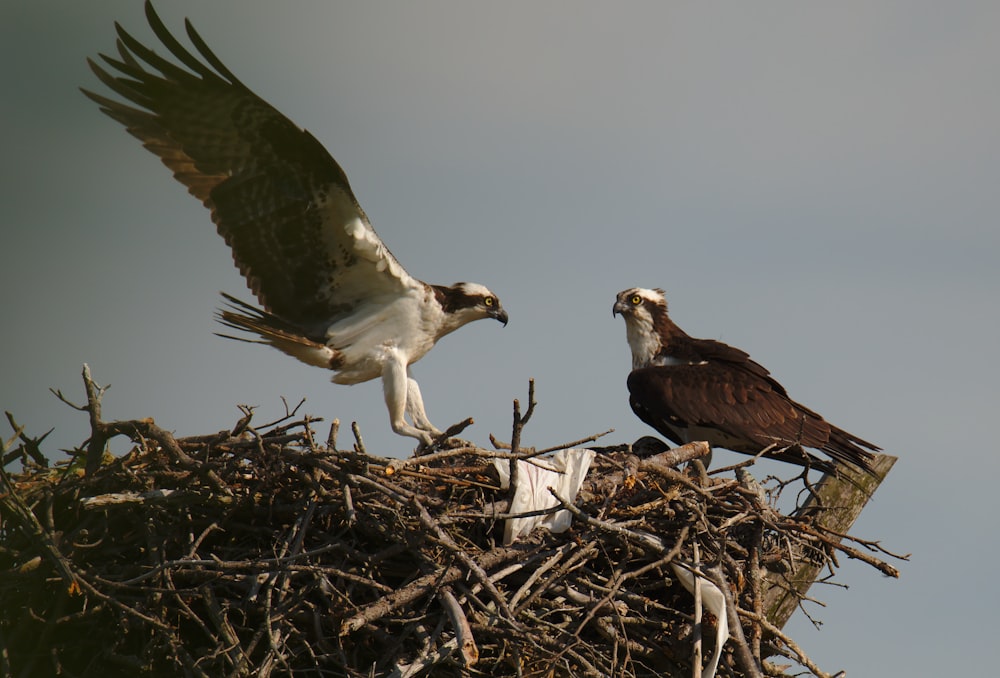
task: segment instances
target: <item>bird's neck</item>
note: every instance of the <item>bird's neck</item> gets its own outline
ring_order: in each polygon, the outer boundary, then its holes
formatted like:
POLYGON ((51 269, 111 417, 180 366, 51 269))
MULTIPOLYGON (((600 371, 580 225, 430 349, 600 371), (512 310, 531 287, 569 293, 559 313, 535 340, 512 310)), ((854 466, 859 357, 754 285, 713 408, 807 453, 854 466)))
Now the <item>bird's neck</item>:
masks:
POLYGON ((475 315, 468 311, 461 311, 445 312, 442 314, 440 322, 436 325, 435 340, 439 339, 463 326, 480 318, 480 315, 475 315))
POLYGON ((637 317, 626 323, 627 340, 632 354, 632 368, 636 369, 653 365, 673 364, 672 345, 674 339, 685 336, 682 330, 667 318, 654 319, 637 317))
POLYGON ((638 318, 626 323, 626 331, 627 339, 632 355, 632 368, 636 369, 651 365, 655 357, 661 348, 660 338, 653 329, 652 325, 647 319, 638 318))

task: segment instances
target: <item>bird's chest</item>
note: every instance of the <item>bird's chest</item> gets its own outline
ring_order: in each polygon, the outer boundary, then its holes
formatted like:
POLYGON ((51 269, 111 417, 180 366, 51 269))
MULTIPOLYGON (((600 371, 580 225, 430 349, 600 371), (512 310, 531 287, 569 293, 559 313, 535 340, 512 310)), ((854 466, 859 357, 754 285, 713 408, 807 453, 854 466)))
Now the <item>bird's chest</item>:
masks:
POLYGON ((327 343, 338 350, 343 357, 343 364, 333 380, 338 383, 355 383, 380 377, 388 360, 409 365, 423 357, 433 346, 436 340, 434 310, 407 298, 403 298, 383 309, 360 316, 350 323, 341 323, 330 328, 327 343))

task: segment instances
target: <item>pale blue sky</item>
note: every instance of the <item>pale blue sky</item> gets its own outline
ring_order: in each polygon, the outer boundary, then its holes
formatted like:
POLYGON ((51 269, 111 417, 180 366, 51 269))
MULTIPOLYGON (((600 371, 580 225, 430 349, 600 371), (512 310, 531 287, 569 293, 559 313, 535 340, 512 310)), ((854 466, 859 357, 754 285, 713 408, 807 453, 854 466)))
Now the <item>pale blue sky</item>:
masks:
MULTIPOLYGON (((429 282, 480 281, 501 295, 511 324, 476 323, 447 338, 415 368, 432 419, 440 427, 473 415, 472 440, 509 436, 511 401, 536 377, 539 407, 524 442, 547 446, 613 427, 612 443, 649 433, 628 409, 624 382, 630 364, 622 322, 610 313, 616 292, 632 285, 665 287, 675 320, 690 333, 736 344, 768 367, 795 398, 901 459, 855 530, 913 556, 897 582, 847 562, 839 579, 851 589, 812 590, 829 605, 814 611, 826 624, 818 633, 800 615, 788 629, 825 669, 859 675, 990 675, 996 664, 981 645, 994 637, 1000 592, 991 566, 1000 556, 992 486, 999 466, 993 440, 1000 333, 1000 230, 997 219, 1000 178, 1000 5, 989 2, 691 3, 250 2, 161 2, 160 14, 175 31, 187 15, 220 57, 244 82, 313 134, 338 158, 381 236, 411 273, 429 282)), ((0 403, 36 434, 55 426, 50 450, 83 441, 87 422, 48 393, 51 386, 81 400, 80 366, 87 361, 99 382, 114 384, 104 401, 107 418, 151 417, 180 435, 207 433, 237 420, 236 403, 259 404, 261 422, 279 415, 281 394, 316 416, 359 422, 372 452, 407 455, 413 446, 390 432, 378 382, 347 388, 277 352, 213 337, 219 289, 249 297, 206 213, 155 159, 76 90, 98 86, 83 59, 114 49, 113 20, 150 42, 140 2, 81 3, 61 1, 0 5, 0 52, 6 65, 0 186, 2 333, 0 403)))

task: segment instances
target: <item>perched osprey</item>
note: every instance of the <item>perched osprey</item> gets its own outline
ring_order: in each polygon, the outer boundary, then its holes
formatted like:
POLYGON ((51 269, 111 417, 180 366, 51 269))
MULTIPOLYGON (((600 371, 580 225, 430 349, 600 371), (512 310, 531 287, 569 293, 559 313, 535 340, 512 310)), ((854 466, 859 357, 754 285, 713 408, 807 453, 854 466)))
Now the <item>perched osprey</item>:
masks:
POLYGON ((613 315, 622 314, 632 355, 632 371, 627 380, 631 408, 640 419, 678 445, 701 439, 713 446, 753 455, 769 449, 766 456, 827 471, 833 470, 836 465, 804 452, 803 448, 819 449, 836 461, 870 471, 873 454, 880 448, 826 422, 821 416, 789 398, 785 390, 764 367, 750 359, 747 353, 718 341, 692 338, 669 319, 664 292, 660 289, 633 288, 620 292, 613 307, 613 315))
POLYGON ((230 306, 218 315, 225 326, 258 335, 254 342, 268 344, 308 364, 333 370, 335 383, 354 384, 381 377, 392 430, 428 444, 441 433, 428 419, 417 382, 410 376, 410 365, 425 355, 441 337, 477 319, 493 318, 506 325, 508 317, 496 295, 480 284, 431 285, 411 277, 379 238, 352 192, 343 169, 312 135, 300 128, 241 83, 210 50, 188 21, 186 31, 201 58, 184 48, 166 29, 148 1, 145 11, 152 30, 180 66, 146 48, 117 24, 119 60, 102 55, 111 72, 87 59, 96 76, 128 104, 82 90, 162 160, 182 184, 211 211, 211 217, 262 309, 224 295, 230 306))

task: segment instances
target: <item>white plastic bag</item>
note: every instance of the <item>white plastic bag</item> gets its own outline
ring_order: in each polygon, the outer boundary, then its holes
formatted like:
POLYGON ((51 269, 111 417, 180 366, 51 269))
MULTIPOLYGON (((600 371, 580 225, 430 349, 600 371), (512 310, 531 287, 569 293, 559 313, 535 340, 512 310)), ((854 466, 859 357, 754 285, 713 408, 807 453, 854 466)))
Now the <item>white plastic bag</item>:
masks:
MULTIPOLYGON (((569 502, 574 500, 586 476, 595 454, 591 449, 563 449, 550 457, 518 460, 517 483, 508 513, 514 514, 547 509, 558 505, 558 501, 549 490, 550 487, 569 502)), ((507 519, 504 530, 504 544, 509 545, 521 536, 529 533, 540 524, 557 533, 568 529, 572 521, 572 514, 563 509, 553 513, 528 517, 507 519)), ((494 459, 494 464, 499 474, 502 487, 506 489, 510 483, 510 459, 494 459)))

